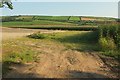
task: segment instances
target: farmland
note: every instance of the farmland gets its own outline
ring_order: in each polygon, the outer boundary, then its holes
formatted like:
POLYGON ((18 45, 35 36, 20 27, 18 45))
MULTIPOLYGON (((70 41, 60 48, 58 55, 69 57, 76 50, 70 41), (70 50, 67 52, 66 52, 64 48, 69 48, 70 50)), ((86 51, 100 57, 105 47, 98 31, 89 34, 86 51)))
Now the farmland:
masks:
POLYGON ((120 32, 119 23, 116 18, 97 17, 69 16, 24 16, 18 15, 20 16, 3 16, 2 18, 3 34, 2 51, 3 77, 21 78, 119 78, 119 74, 117 73, 120 69, 119 61, 120 55, 120 32))

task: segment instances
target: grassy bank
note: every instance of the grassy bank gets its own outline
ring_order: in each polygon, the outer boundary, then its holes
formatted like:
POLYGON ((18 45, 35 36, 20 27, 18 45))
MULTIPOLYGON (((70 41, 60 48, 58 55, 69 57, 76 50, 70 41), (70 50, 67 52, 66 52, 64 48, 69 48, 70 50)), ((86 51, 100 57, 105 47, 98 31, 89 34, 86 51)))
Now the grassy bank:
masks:
POLYGON ((8 41, 3 41, 2 46, 2 67, 3 65, 2 71, 3 75, 7 73, 7 72, 11 70, 10 67, 12 64, 22 64, 29 63, 33 62, 37 60, 36 55, 37 57, 38 52, 36 52, 36 51, 31 48, 33 47, 30 47, 24 44, 24 39, 20 39, 22 40, 8 40, 10 41, 6 40, 8 41))
POLYGON ((95 51, 93 50, 98 51, 99 50, 97 42, 96 38, 97 40, 97 36, 96 32, 88 31, 90 32, 86 31, 80 31, 82 32, 78 31, 66 31, 68 32, 56 33, 47 34, 35 33, 33 34, 28 36, 29 38, 38 39, 42 39, 47 40, 45 39, 49 40, 56 41, 61 43, 68 47, 68 48, 81 51, 88 51, 86 50, 95 51))

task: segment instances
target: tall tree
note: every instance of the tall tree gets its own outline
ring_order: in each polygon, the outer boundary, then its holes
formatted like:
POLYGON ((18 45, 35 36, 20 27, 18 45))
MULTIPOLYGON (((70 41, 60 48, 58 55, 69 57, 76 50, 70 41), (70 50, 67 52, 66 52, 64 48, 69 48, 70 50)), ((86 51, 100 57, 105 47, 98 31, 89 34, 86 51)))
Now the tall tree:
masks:
POLYGON ((13 9, 12 3, 11 0, 1 0, 0 3, 0 8, 7 6, 9 9, 13 9))

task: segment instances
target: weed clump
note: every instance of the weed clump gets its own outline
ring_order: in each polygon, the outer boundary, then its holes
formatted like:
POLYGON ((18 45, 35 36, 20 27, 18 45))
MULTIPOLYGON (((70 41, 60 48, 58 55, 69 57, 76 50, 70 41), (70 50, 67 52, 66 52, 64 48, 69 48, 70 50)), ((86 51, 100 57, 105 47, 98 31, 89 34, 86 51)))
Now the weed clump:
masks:
POLYGON ((38 33, 34 33, 32 34, 27 36, 27 37, 37 39, 43 39, 47 37, 43 34, 38 33))

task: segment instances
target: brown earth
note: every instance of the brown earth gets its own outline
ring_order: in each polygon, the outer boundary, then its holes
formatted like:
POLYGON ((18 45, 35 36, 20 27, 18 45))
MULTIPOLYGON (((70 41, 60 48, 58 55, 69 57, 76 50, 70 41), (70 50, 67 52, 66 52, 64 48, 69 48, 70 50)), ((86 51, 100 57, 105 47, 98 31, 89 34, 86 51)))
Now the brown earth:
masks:
POLYGON ((29 35, 33 33, 41 31, 39 32, 43 33, 48 33, 59 32, 63 32, 65 31, 54 30, 50 30, 36 29, 26 29, 16 28, 12 28, 0 27, 0 34, 3 36, 0 36, 0 39, 5 40, 16 38, 25 37, 27 35, 29 35))
MULTIPOLYGON (((107 57, 105 57, 105 58, 98 55, 100 53, 87 51, 85 52, 81 52, 74 50, 67 49, 62 45, 55 44, 57 45, 55 45, 51 43, 42 43, 35 45, 35 44, 31 42, 27 42, 24 44, 27 44, 29 46, 34 46, 34 48, 38 51, 42 53, 36 57, 40 60, 30 63, 22 64, 12 64, 10 68, 10 72, 6 75, 3 77, 12 78, 117 78, 119 77, 117 71, 115 72, 114 73, 111 69, 105 62, 108 61, 108 60, 102 60, 106 58, 107 59, 107 57)), ((6 41, 10 37, 14 35, 15 36, 11 38, 19 37, 17 36, 21 37, 32 33, 37 31, 46 32, 52 32, 54 31, 42 30, 35 30, 21 29, 17 29, 3 28, 3 40, 6 39, 6 41), (20 32, 24 34, 21 36, 20 32), (6 37, 7 35, 7 39, 6 37), (19 34, 16 34, 17 33, 19 34)), ((109 59, 109 64, 111 64, 111 60, 109 59)), ((114 61, 116 62, 115 59, 114 61)), ((57 30, 56 32, 58 32, 57 30)), ((118 64, 117 62, 116 64, 118 64)))

